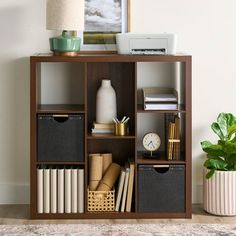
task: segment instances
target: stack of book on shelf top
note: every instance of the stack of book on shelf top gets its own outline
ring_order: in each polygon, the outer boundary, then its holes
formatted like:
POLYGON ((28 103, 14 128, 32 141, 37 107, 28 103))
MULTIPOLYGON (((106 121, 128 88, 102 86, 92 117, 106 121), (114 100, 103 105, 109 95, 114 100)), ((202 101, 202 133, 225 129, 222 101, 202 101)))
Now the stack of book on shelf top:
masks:
POLYGON ((178 98, 177 91, 172 88, 153 87, 149 87, 147 88, 143 88, 143 98, 144 110, 172 110, 177 109, 178 105, 178 98))
POLYGON ((134 171, 135 167, 134 166, 134 162, 131 160, 129 160, 121 170, 119 180, 117 189, 116 200, 115 211, 119 211, 124 212, 124 211, 129 212, 131 212, 132 199, 134 182, 134 171))
POLYGON ((168 129, 168 141, 167 154, 168 160, 180 160, 180 118, 176 115, 173 122, 169 122, 168 129))
POLYGON ((93 123, 92 134, 112 134, 114 130, 113 123, 97 123, 95 122, 93 123))

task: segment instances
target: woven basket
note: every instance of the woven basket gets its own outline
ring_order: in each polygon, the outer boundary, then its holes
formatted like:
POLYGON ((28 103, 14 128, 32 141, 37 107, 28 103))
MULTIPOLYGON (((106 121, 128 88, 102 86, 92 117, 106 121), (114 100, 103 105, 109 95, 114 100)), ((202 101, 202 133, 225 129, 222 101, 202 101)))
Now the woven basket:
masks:
POLYGON ((91 212, 99 212, 114 211, 115 209, 115 191, 114 189, 110 191, 90 191, 88 188, 88 206, 87 210, 91 212))

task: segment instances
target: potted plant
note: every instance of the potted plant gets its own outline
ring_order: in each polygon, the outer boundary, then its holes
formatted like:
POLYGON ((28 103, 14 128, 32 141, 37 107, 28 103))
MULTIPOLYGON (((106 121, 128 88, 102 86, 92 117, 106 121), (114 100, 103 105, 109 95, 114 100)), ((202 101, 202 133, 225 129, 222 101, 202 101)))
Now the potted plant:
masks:
POLYGON ((229 113, 220 113, 217 118, 217 121, 212 123, 211 127, 214 132, 218 135, 219 139, 215 144, 209 141, 205 141, 201 142, 202 150, 207 153, 207 159, 204 163, 205 168, 204 189, 204 208, 207 212, 218 215, 236 215, 236 118, 233 114, 229 113))

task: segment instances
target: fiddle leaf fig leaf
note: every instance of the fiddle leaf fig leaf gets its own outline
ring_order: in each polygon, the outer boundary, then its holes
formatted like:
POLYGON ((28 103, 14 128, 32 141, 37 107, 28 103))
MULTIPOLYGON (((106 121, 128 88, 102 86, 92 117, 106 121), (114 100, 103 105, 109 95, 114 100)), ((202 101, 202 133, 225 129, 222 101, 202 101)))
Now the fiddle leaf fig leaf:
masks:
POLYGON ((217 118, 217 123, 218 123, 221 130, 224 136, 226 136, 228 132, 228 130, 234 123, 235 125, 235 117, 230 113, 220 113, 217 118))
POLYGON ((230 127, 229 128, 227 134, 228 139, 230 140, 232 137, 232 135, 234 139, 235 138, 236 130, 236 124, 235 124, 230 127))
POLYGON ((215 144, 210 143, 212 142, 207 141, 203 141, 202 143, 201 141, 202 148, 205 152, 212 156, 220 156, 224 155, 224 151, 221 145, 215 144))
POLYGON ((236 153, 235 153, 231 155, 227 158, 227 160, 228 162, 231 170, 236 170, 236 153))
POLYGON ((227 170, 227 162, 223 161, 225 160, 212 158, 211 159, 207 159, 204 164, 205 167, 209 169, 222 170, 227 170))
POLYGON ((214 122, 213 122, 211 126, 212 130, 218 135, 221 140, 224 140, 224 135, 218 123, 214 122))
POLYGON ((215 172, 215 171, 216 170, 212 169, 208 171, 206 175, 207 180, 208 179, 212 177, 215 172))
POLYGON ((225 145, 222 145, 224 153, 227 153, 227 157, 228 156, 232 154, 236 154, 236 143, 233 143, 229 141, 227 141, 223 144, 225 145))

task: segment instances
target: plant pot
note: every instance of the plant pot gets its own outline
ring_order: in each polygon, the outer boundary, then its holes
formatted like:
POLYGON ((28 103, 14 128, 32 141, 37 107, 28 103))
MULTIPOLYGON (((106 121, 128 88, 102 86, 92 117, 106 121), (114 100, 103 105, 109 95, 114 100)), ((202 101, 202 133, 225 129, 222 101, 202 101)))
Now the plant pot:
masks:
POLYGON ((225 216, 231 216, 236 215, 236 171, 215 171, 214 175, 209 179, 206 179, 205 176, 208 170, 205 167, 204 172, 204 210, 211 214, 225 216))

